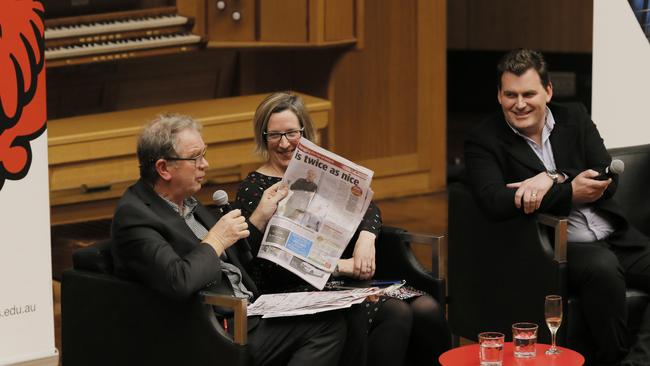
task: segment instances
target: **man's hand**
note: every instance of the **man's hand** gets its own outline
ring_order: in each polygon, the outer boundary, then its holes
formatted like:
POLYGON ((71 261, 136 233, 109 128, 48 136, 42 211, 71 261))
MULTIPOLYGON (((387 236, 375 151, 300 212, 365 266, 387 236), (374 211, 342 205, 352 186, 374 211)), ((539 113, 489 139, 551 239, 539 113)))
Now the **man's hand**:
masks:
POLYGON ((599 173, 591 169, 589 169, 582 172, 575 177, 571 183, 573 192, 572 199, 572 203, 588 203, 593 202, 599 199, 612 181, 611 178, 604 180, 600 180, 592 179, 599 175, 599 173))
POLYGON ((355 246, 352 259, 354 264, 353 269, 353 277, 363 280, 369 279, 373 277, 376 269, 375 262, 375 243, 376 235, 366 231, 361 231, 355 244, 355 246))
POLYGON ((250 234, 247 224, 239 209, 231 211, 223 216, 208 232, 203 242, 210 244, 215 250, 219 256, 229 247, 231 246, 239 240, 248 237, 250 234))
POLYGON ((519 182, 510 183, 506 185, 509 188, 517 188, 514 198, 515 205, 519 210, 523 206, 525 214, 529 214, 535 212, 539 207, 544 196, 550 189, 554 182, 544 171, 535 176, 519 182))
POLYGON ((266 189, 263 194, 257 207, 251 215, 249 219, 254 226, 261 231, 264 231, 269 220, 275 212, 277 210, 278 202, 287 196, 288 192, 287 186, 281 182, 278 182, 266 189))

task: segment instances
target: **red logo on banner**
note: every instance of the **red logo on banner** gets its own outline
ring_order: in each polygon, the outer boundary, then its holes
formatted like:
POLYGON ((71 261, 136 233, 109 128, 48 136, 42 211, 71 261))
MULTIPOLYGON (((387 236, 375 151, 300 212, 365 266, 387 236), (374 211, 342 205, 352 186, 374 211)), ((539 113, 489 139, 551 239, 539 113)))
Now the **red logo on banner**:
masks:
POLYGON ((44 9, 41 3, 30 0, 2 0, 3 4, 0 13, 0 191, 6 179, 17 180, 24 178, 28 173, 32 160, 31 141, 41 135, 46 130, 46 113, 44 56, 44 9))

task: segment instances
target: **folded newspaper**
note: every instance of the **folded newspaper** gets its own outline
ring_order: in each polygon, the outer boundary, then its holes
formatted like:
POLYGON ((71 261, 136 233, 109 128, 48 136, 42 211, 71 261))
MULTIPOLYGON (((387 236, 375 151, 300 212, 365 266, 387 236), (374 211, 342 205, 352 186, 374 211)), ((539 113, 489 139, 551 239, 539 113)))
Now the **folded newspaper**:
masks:
POLYGON ((276 263, 302 278, 310 284, 319 289, 323 289, 348 243, 354 234, 368 207, 373 195, 370 185, 374 172, 352 162, 316 145, 303 137, 297 146, 282 180, 289 188, 289 195, 280 202, 276 213, 270 220, 266 229, 258 256, 276 263))
POLYGON ((247 307, 247 316, 256 316, 260 315, 264 318, 283 317, 313 314, 315 313, 343 309, 362 302, 370 296, 376 296, 397 290, 405 283, 401 282, 392 285, 386 288, 373 287, 369 288, 360 288, 336 291, 301 292, 283 293, 262 295, 252 304, 247 307))

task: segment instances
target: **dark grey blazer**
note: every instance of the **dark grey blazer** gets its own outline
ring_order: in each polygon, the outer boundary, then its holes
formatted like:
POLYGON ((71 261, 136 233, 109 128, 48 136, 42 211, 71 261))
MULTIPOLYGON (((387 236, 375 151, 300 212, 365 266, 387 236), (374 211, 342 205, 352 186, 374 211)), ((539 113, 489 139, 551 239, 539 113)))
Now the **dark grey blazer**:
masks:
MULTIPOLYGON (((222 275, 221 262, 211 246, 200 242, 185 222, 149 185, 140 180, 128 189, 118 203, 112 225, 114 271, 117 276, 136 280, 171 298, 185 299, 205 288, 224 294, 233 294, 228 279, 222 275)), ((226 250, 228 261, 237 266, 242 272, 244 285, 257 296, 259 291, 245 269, 241 259, 247 257, 242 253, 243 243, 239 242, 226 250)), ((196 218, 209 230, 220 218, 199 203, 195 212, 196 218)), ((250 224, 251 236, 249 240, 261 241, 262 234, 250 224)))

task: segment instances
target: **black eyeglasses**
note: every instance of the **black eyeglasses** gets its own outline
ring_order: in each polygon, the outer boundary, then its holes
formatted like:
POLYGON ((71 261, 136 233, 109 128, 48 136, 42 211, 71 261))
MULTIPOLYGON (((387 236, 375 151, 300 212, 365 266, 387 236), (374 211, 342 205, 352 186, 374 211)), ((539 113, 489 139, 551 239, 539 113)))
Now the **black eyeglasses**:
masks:
POLYGON ((194 161, 195 168, 197 166, 198 166, 200 161, 205 158, 205 157, 207 153, 207 145, 201 152, 200 154, 194 157, 185 158, 177 157, 163 157, 163 159, 171 161, 194 161))
POLYGON ((302 136, 302 132, 304 131, 304 127, 296 130, 291 130, 283 132, 263 132, 263 134, 266 138, 267 141, 271 142, 275 142, 280 141, 283 136, 289 141, 294 141, 298 139, 302 136))

